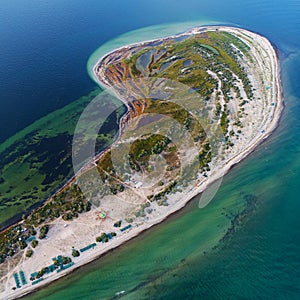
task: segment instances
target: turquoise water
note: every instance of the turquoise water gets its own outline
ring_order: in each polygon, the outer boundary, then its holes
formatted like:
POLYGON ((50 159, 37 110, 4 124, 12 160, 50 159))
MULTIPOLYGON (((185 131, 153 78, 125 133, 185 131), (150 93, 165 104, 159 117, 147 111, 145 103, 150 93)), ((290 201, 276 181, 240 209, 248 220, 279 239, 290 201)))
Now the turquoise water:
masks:
MULTIPOLYGON (((113 30, 107 39, 115 38, 116 34, 148 25, 169 22, 196 20, 216 20, 221 23, 232 23, 260 33, 267 36, 279 49, 281 62, 285 101, 286 106, 278 128, 271 137, 257 148, 248 158, 232 169, 223 181, 222 186, 213 200, 205 209, 199 209, 197 198, 177 214, 172 216, 166 221, 96 261, 28 297, 30 299, 113 299, 117 291, 126 290, 121 299, 300 299, 300 293, 300 154, 300 102, 300 38, 300 2, 295 0, 281 1, 238 1, 234 0, 222 1, 213 0, 204 2, 194 1, 168 1, 129 1, 112 1, 111 7, 104 5, 104 11, 93 1, 87 1, 94 5, 78 4, 84 2, 74 1, 77 10, 83 9, 82 15, 97 11, 106 16, 104 32, 112 25, 113 30), (226 223, 224 213, 233 214, 243 209, 244 197, 247 193, 256 196, 256 201, 247 217, 243 220, 234 233, 214 250, 209 251, 225 233, 223 227, 226 223)), ((126 42, 133 42, 131 35, 127 35, 126 42)), ((158 30, 153 28, 152 34, 159 34, 158 30)))

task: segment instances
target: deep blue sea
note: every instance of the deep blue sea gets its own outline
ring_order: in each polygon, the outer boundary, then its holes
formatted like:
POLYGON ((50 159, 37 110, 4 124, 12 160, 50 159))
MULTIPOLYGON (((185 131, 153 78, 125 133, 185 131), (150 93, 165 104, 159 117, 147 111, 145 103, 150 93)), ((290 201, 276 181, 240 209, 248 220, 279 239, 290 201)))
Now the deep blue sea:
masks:
POLYGON ((258 200, 256 210, 220 249, 204 256, 199 251, 205 239, 201 219, 206 214, 197 208, 197 201, 191 202, 185 209, 165 222, 113 252, 29 297, 31 299, 112 299, 117 291, 126 290, 122 299, 300 299, 300 89, 300 0, 225 0, 158 0, 98 1, 94 0, 50 1, 28 0, 2 0, 0 8, 0 99, 1 103, 0 118, 0 142, 17 132, 39 118, 69 103, 86 94, 96 86, 87 74, 87 60, 98 47, 122 34, 144 27, 165 23, 177 23, 191 21, 211 21, 238 26, 257 32, 268 37, 277 48, 280 56, 285 100, 285 109, 279 126, 275 133, 252 154, 232 170, 225 178, 220 190, 207 210, 233 202, 244 193, 254 194, 258 200))
POLYGON ((253 1, 195 1, 169 0, 137 1, 133 0, 127 1, 116 0, 112 1, 80 0, 64 1, 58 0, 46 1, 2 0, 0 10, 0 55, 1 59, 0 78, 0 94, 1 104, 0 119, 1 125, 0 142, 31 123, 38 118, 70 102, 91 90, 94 86, 88 77, 86 70, 86 63, 91 53, 102 44, 120 34, 143 27, 162 23, 187 21, 201 19, 210 19, 227 22, 231 22, 266 35, 275 43, 286 43, 291 46, 299 43, 298 35, 299 23, 297 1, 253 1))

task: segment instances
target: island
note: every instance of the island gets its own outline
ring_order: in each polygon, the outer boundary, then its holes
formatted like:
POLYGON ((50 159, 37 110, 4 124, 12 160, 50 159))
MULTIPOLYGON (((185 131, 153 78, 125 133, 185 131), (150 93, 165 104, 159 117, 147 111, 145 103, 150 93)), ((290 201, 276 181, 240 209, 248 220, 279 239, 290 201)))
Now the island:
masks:
MULTIPOLYGON (((188 201, 204 191, 250 153, 276 129, 283 106, 283 102, 278 59, 276 51, 266 37, 243 29, 223 26, 204 26, 174 36, 128 45, 115 50, 100 58, 94 67, 94 74, 100 84, 108 89, 124 103, 127 109, 120 119, 119 135, 114 143, 85 163, 72 178, 42 205, 34 210, 19 222, 2 231, 0 235, 0 297, 4 299, 15 299, 51 282, 100 256, 163 220, 186 205, 188 201)), ((212 198, 206 199, 198 204, 203 210, 212 198)), ((227 233, 233 228, 227 228, 227 233)))

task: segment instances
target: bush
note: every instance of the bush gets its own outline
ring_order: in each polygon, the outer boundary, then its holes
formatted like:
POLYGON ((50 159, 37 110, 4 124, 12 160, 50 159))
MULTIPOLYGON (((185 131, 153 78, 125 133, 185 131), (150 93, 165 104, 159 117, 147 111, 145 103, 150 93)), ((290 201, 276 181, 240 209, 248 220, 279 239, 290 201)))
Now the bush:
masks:
POLYGON ((54 261, 54 264, 57 268, 59 266, 59 262, 56 258, 54 261))
POLYGON ((102 237, 98 236, 97 238, 96 236, 96 242, 102 242, 102 237))
POLYGON ((67 264, 71 262, 72 261, 70 257, 67 257, 63 256, 62 258, 62 262, 63 264, 67 264))
POLYGON ((38 244, 38 241, 37 240, 33 240, 31 244, 34 249, 38 244))
POLYGON ((20 240, 19 243, 20 249, 22 250, 26 248, 27 246, 26 242, 24 240, 20 240))
POLYGON ((40 229, 40 233, 39 238, 41 239, 45 238, 45 237, 49 230, 49 226, 47 225, 43 225, 40 229))
POLYGON ((106 233, 102 233, 101 236, 101 237, 103 241, 106 237, 107 239, 107 237, 106 233))
POLYGON ((114 227, 120 227, 122 222, 121 220, 119 222, 118 220, 115 224, 114 222, 114 227))
POLYGON ((62 216, 62 219, 65 221, 72 220, 73 218, 73 217, 72 213, 68 212, 62 216))
POLYGON ((90 202, 87 202, 83 207, 84 211, 86 212, 90 211, 91 207, 91 206, 90 202))
POLYGON ((80 256, 80 252, 78 250, 74 249, 72 251, 72 255, 73 257, 77 257, 80 256))
POLYGON ((31 257, 33 253, 33 250, 29 249, 26 251, 26 257, 31 257))

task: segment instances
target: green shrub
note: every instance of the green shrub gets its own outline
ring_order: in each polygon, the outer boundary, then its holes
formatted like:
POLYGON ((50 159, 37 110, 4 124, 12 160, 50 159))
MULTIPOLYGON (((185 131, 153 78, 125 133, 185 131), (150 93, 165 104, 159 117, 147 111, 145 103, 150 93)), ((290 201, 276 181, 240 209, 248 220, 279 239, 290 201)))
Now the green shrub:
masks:
POLYGON ((72 255, 73 257, 77 257, 80 256, 80 252, 78 250, 74 249, 72 251, 72 255))
POLYGON ((40 232, 39 237, 41 239, 45 238, 47 233, 48 233, 49 229, 49 225, 44 225, 40 228, 40 232))
POLYGON ((38 244, 38 241, 37 240, 33 240, 31 244, 34 249, 38 244))
POLYGON ((33 253, 33 250, 29 249, 26 251, 26 257, 31 257, 33 253))
POLYGON ((96 242, 102 242, 102 237, 98 237, 100 236, 96 237, 96 242))

